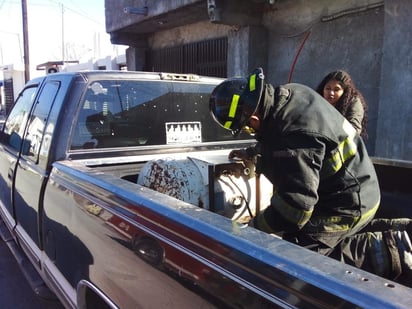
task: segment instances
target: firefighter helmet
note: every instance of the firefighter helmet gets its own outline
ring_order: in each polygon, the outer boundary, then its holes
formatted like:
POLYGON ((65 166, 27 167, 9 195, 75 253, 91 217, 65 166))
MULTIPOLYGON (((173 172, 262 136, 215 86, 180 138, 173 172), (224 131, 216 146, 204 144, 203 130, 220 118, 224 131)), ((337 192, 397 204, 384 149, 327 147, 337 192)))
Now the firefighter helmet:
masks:
POLYGON ((264 83, 264 76, 262 68, 257 68, 246 78, 231 78, 224 81, 215 88, 211 94, 209 107, 213 118, 219 124, 226 129, 231 130, 233 136, 237 136, 241 130, 247 123, 249 119, 256 111, 261 100, 264 83))

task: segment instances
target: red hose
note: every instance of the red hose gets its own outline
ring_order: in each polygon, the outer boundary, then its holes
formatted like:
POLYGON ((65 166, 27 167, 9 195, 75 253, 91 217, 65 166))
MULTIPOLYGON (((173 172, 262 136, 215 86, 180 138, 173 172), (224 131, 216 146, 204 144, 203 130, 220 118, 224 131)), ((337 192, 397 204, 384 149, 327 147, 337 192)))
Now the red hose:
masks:
POLYGON ((303 47, 311 32, 312 31, 308 31, 305 36, 294 58, 294 60, 292 64, 288 79, 288 83, 290 83, 292 79, 293 72, 298 58, 303 48, 303 47))

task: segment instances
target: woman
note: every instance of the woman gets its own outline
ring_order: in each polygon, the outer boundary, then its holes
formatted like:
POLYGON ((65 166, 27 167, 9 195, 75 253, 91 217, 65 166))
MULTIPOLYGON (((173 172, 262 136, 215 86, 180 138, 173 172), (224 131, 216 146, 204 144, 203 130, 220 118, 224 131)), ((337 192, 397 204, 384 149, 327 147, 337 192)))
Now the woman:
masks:
POLYGON ((363 138, 367 138, 366 128, 367 122, 367 105, 362 95, 355 86, 350 75, 346 72, 342 70, 337 70, 326 75, 317 88, 317 92, 320 94, 340 112, 353 126, 356 130, 363 138))

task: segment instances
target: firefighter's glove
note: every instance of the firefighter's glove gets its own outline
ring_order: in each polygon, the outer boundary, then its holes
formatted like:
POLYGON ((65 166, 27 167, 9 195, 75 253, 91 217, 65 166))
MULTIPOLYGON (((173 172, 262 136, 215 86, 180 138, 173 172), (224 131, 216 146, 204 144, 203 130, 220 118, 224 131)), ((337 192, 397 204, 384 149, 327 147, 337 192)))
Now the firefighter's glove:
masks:
POLYGON ((245 149, 237 149, 231 151, 228 156, 229 159, 239 159, 243 161, 249 162, 254 160, 254 156, 251 156, 247 150, 245 149))

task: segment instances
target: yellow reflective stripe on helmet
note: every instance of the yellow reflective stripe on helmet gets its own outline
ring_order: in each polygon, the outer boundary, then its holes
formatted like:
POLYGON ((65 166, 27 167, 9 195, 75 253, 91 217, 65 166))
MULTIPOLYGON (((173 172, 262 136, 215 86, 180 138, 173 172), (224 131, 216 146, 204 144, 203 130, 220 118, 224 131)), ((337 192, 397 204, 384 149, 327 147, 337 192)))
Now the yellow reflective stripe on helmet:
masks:
MULTIPOLYGON (((232 101, 229 109, 228 118, 230 119, 234 119, 236 114, 237 109, 240 96, 236 94, 234 94, 232 98, 232 101)), ((227 129, 231 129, 232 123, 232 122, 233 121, 229 120, 225 122, 224 127, 225 128, 227 129)))
POLYGON ((312 214, 313 210, 298 209, 292 206, 283 200, 280 196, 276 194, 272 199, 271 203, 274 208, 278 213, 282 215, 282 217, 291 223, 297 225, 300 229, 307 223, 310 218, 312 214))
POLYGON ((249 89, 251 92, 255 90, 256 88, 256 74, 254 74, 250 76, 249 83, 249 89))
POLYGON ((232 122, 233 121, 226 121, 224 125, 224 128, 229 129, 231 128, 232 122))
POLYGON ((240 97, 239 95, 235 94, 234 94, 232 98, 232 100, 229 111, 228 117, 230 118, 234 118, 236 114, 236 109, 237 111, 238 104, 240 97))

